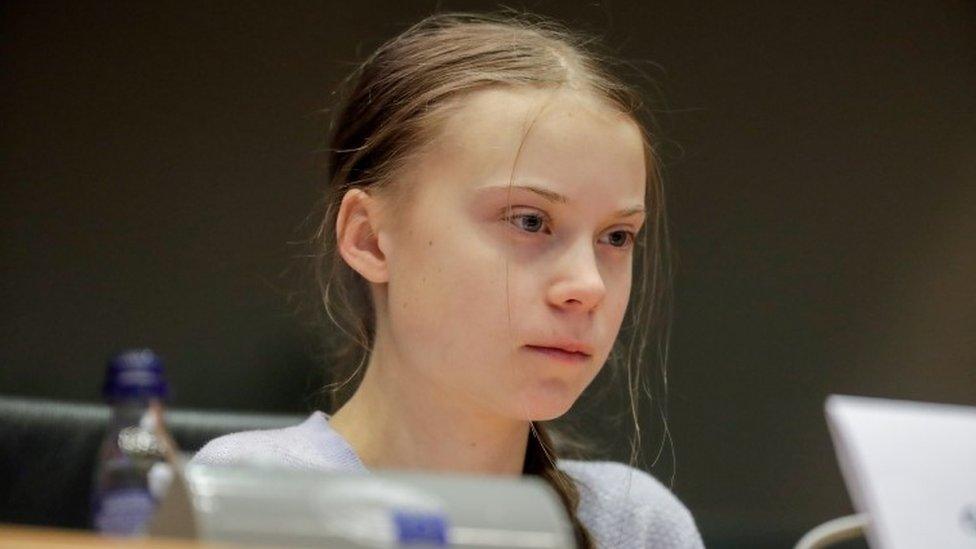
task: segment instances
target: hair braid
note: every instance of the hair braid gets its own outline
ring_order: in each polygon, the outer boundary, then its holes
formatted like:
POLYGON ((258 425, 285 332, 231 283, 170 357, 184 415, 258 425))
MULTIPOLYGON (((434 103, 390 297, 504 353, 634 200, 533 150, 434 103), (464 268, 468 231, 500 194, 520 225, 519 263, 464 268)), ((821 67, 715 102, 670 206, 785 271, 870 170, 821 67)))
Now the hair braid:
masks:
POLYGON ((589 532, 579 519, 577 513, 580 497, 579 490, 572 478, 553 464, 557 459, 555 447, 546 427, 540 422, 532 422, 533 428, 530 432, 527 444, 523 474, 538 476, 550 484, 557 494, 566 510, 572 525, 577 549, 593 549, 595 545, 589 532))

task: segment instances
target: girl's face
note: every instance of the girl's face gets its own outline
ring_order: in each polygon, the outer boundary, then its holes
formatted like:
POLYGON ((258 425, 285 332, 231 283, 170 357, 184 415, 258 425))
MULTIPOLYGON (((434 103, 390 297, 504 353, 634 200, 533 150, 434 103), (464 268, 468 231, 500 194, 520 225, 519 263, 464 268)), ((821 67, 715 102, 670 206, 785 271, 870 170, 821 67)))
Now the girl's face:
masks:
POLYGON ((631 288, 634 236, 643 224, 646 175, 641 134, 636 124, 588 96, 569 91, 492 88, 470 94, 445 123, 436 141, 403 175, 409 198, 395 209, 392 222, 378 234, 388 262, 387 307, 389 336, 403 375, 444 396, 489 413, 522 420, 546 420, 565 414, 608 359, 625 313, 631 288))

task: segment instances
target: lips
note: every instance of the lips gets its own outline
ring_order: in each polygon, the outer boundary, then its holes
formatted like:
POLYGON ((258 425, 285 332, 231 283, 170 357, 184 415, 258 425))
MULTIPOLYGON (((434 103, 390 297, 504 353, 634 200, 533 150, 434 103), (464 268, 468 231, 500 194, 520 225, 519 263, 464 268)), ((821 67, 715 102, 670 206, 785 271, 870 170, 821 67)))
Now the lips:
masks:
POLYGON ((591 356, 590 350, 587 346, 575 342, 571 343, 567 343, 544 345, 526 345, 525 348, 534 353, 537 353, 556 360, 564 362, 581 362, 589 360, 591 356))

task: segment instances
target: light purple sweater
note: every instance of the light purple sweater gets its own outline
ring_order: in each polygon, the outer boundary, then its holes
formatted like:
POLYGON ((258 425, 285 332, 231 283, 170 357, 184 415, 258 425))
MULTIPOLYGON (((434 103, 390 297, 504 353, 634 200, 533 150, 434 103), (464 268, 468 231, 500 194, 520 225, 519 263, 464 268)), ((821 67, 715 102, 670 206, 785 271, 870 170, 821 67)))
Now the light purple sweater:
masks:
MULTIPOLYGON (((675 549, 704 548, 703 543, 692 516, 684 505, 664 486, 648 473, 621 463, 606 461, 557 460, 557 466, 575 480, 580 490, 579 520, 587 527, 600 549, 636 548, 675 549)), ((287 428, 234 433, 211 440, 192 458, 192 463, 212 464, 267 464, 317 470, 368 473, 367 469, 346 440, 330 426, 327 414, 316 411, 300 424, 287 428)))

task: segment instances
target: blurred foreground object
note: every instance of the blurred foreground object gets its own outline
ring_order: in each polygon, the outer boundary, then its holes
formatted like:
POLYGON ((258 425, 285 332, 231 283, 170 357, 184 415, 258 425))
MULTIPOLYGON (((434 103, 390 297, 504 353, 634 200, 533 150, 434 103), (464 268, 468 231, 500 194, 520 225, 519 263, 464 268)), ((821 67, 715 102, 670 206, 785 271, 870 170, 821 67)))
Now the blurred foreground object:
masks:
POLYGON ((517 478, 395 471, 376 471, 369 474, 321 472, 267 467, 235 467, 190 465, 169 491, 149 531, 153 535, 209 541, 281 546, 327 546, 331 548, 430 547, 481 548, 569 548, 575 546, 572 528, 556 495, 544 481, 529 476, 517 478))
MULTIPOLYGON (((108 428, 111 412, 107 405, 0 396, 0 522, 60 528, 90 528, 93 479, 99 446, 108 428)), ((184 410, 168 408, 165 415, 165 425, 181 449, 189 453, 196 451, 208 441, 225 434, 248 430, 280 428, 299 423, 304 417, 205 410, 184 410)))
POLYGON ((137 535, 142 534, 164 492, 172 473, 166 457, 177 453, 165 427, 163 404, 168 395, 168 387, 164 376, 162 360, 149 349, 126 350, 108 361, 102 394, 111 410, 110 420, 98 452, 92 496, 93 527, 100 532, 113 535, 137 535))
POLYGON ((824 547, 829 537, 863 528, 870 546, 876 549, 908 549, 923 548, 959 549, 976 547, 976 407, 926 403, 850 396, 830 395, 825 403, 826 414, 841 470, 854 506, 862 514, 829 522, 806 535, 797 547, 809 548, 824 547))

